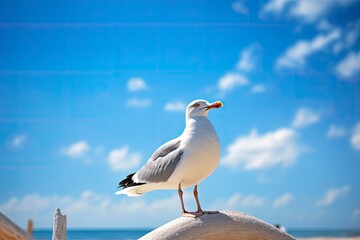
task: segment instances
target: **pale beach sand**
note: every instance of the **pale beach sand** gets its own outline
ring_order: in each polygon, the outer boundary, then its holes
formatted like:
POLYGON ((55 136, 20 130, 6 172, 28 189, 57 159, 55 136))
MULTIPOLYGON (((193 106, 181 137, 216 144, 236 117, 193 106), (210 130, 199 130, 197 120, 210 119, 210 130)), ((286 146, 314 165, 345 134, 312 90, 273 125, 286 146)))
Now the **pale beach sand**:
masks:
POLYGON ((299 240, 360 240, 360 237, 354 237, 344 238, 340 238, 334 237, 336 238, 328 237, 317 237, 315 238, 299 238, 299 240))

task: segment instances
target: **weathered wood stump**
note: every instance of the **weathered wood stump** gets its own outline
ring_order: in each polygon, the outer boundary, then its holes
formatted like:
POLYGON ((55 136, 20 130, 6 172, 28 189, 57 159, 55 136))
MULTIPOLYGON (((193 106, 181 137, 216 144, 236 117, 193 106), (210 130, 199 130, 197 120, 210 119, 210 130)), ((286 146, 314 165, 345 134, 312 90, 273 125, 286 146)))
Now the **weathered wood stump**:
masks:
POLYGON ((58 208, 57 208, 55 213, 53 225, 53 229, 52 240, 66 240, 66 215, 61 215, 60 209, 58 208))
POLYGON ((216 240, 224 239, 233 240, 237 239, 248 240, 253 240, 257 239, 266 240, 294 240, 295 238, 283 232, 274 226, 247 214, 234 211, 221 211, 220 213, 214 214, 205 214, 197 218, 180 217, 156 229, 142 237, 141 240, 158 239, 156 240, 175 239, 195 239, 199 240, 206 239, 218 239, 216 240))

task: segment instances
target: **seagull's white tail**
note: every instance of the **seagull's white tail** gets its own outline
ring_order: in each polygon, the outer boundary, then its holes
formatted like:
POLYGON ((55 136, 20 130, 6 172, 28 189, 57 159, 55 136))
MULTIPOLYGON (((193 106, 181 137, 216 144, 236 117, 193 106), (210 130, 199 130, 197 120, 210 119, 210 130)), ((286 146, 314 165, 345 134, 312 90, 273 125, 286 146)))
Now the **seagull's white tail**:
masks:
POLYGON ((179 184, 171 182, 170 183, 166 182, 164 183, 148 183, 136 186, 128 187, 116 192, 115 195, 125 194, 129 196, 138 196, 144 193, 155 190, 168 189, 177 189, 179 184))
POLYGON ((139 193, 138 190, 139 186, 135 186, 133 187, 129 187, 116 192, 115 191, 115 195, 125 194, 129 196, 138 196, 142 194, 143 193, 139 193))

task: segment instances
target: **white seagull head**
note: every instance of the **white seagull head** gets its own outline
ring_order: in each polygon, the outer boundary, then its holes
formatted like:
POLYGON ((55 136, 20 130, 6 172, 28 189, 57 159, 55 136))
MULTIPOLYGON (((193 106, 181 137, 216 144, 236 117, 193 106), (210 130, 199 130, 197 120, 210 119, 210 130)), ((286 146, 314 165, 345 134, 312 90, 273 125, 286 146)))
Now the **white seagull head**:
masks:
POLYGON ((205 100, 193 100, 187 107, 186 112, 186 116, 189 117, 205 116, 206 118, 208 115, 208 110, 215 108, 219 108, 223 106, 223 103, 219 101, 218 101, 211 103, 205 100))

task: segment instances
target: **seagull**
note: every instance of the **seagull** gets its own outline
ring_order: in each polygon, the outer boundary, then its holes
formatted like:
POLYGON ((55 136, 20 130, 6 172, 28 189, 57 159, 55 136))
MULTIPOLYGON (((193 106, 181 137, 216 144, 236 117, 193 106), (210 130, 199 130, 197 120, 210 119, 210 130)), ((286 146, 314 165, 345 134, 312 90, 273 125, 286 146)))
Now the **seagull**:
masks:
POLYGON ((188 105, 186 111, 186 126, 182 134, 178 137, 167 142, 161 146, 155 151, 147 162, 137 172, 130 174, 120 182, 118 187, 122 187, 122 190, 116 192, 115 195, 124 194, 131 196, 138 196, 149 191, 165 189, 177 189, 181 204, 183 217, 197 217, 207 213, 219 213, 216 211, 203 211, 198 197, 198 184, 209 176, 215 170, 219 163, 220 157, 220 143, 216 132, 208 117, 209 110, 222 107, 223 103, 219 101, 211 103, 205 100, 195 100, 188 105), (186 188, 194 185, 193 193, 197 206, 197 212, 189 212, 185 210, 182 188, 186 188))

